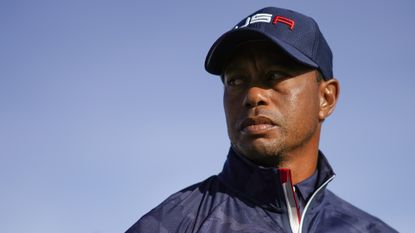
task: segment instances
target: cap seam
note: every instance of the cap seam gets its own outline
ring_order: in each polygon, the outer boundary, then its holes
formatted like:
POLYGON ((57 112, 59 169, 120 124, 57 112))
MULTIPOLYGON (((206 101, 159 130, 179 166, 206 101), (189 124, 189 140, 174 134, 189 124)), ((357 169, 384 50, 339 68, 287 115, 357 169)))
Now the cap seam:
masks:
MULTIPOLYGON (((314 40, 312 52, 312 57, 315 57, 316 49, 318 45, 320 42, 320 41, 316 39, 319 38, 318 35, 318 31, 319 31, 317 26, 315 24, 313 20, 313 25, 312 23, 313 27, 315 36, 314 38, 315 38, 314 40)), ((320 69, 320 64, 319 67, 320 69)))

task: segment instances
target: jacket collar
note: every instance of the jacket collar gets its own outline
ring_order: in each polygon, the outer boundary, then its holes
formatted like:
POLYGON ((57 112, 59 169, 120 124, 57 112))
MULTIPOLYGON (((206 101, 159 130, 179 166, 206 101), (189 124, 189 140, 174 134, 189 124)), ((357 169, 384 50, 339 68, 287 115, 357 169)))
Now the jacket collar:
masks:
MULTIPOLYGON (((281 184, 278 170, 279 169, 259 166, 242 156, 236 153, 231 147, 228 154, 227 160, 222 171, 219 175, 219 179, 226 185, 240 196, 252 202, 261 207, 275 211, 281 211, 285 203, 282 185, 281 184)), ((334 172, 327 160, 321 151, 319 150, 318 161, 317 184, 313 191, 315 190, 323 184, 334 175, 334 172)))

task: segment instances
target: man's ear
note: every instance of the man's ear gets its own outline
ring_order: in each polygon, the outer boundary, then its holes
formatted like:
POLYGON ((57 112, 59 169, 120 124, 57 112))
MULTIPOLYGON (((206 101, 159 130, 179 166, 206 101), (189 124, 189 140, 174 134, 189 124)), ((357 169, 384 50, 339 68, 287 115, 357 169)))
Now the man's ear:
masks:
POLYGON ((319 117, 320 121, 322 121, 328 117, 334 110, 338 100, 340 88, 338 80, 334 79, 331 79, 326 81, 322 80, 320 83, 320 106, 319 117))

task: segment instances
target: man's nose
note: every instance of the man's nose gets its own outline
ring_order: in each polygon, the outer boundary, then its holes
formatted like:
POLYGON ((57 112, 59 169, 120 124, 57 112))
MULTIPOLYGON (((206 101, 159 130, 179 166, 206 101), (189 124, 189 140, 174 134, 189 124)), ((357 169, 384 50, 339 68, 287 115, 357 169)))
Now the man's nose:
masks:
POLYGON ((261 105, 267 105, 268 103, 268 90, 261 87, 255 86, 253 86, 248 89, 245 97, 243 101, 243 106, 248 108, 252 108, 261 105))

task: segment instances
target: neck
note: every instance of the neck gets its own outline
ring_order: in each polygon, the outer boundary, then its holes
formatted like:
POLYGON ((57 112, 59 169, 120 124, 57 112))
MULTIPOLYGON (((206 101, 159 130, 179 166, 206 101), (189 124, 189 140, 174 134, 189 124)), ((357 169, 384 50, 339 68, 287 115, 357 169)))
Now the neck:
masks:
POLYGON ((291 170, 292 182, 294 185, 301 182, 309 177, 314 173, 317 168, 318 158, 318 148, 314 148, 316 149, 312 151, 311 150, 303 151, 303 153, 299 154, 290 153, 290 154, 284 156, 285 158, 279 163, 278 168, 287 168, 291 170))
MULTIPOLYGON (((319 144, 320 130, 320 126, 318 128, 311 138, 304 143, 300 146, 289 150, 280 152, 277 156, 266 156, 259 158, 252 158, 245 156, 243 156, 255 163, 266 167, 287 168, 291 170, 292 184, 297 184, 311 176, 317 168, 319 149, 318 151, 319 144)), ((235 151, 238 151, 237 148, 234 148, 235 151)))
POLYGON ((317 168, 318 159, 318 155, 319 151, 318 152, 320 133, 320 126, 314 135, 310 139, 310 140, 305 143, 301 146, 285 153, 281 156, 281 160, 278 165, 278 168, 287 168, 291 170, 292 180, 293 184, 296 184, 308 178, 314 173, 317 168))

